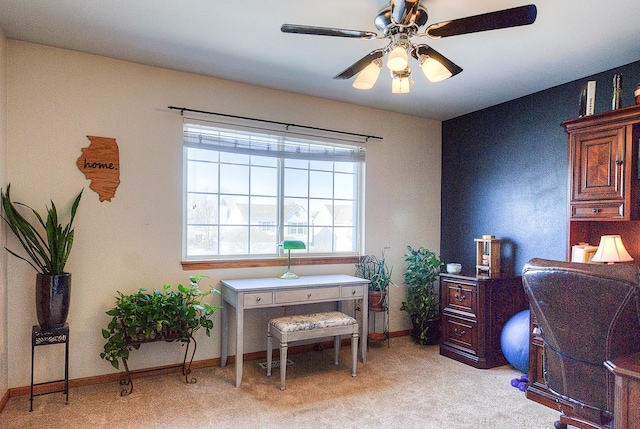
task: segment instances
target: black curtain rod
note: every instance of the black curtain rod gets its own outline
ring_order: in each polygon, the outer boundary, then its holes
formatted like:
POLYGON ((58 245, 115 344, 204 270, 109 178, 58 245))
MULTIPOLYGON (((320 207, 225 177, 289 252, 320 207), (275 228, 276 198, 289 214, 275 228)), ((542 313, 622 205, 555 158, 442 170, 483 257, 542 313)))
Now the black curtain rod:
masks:
POLYGON ((176 110, 180 110, 181 115, 185 112, 191 112, 226 117, 230 118, 247 120, 280 125, 286 126, 287 128, 292 127, 304 128, 307 129, 335 133, 365 138, 365 142, 371 139, 375 139, 382 140, 382 137, 339 131, 334 130, 295 124, 252 118, 220 113, 191 109, 182 107, 168 106, 169 109, 176 110))

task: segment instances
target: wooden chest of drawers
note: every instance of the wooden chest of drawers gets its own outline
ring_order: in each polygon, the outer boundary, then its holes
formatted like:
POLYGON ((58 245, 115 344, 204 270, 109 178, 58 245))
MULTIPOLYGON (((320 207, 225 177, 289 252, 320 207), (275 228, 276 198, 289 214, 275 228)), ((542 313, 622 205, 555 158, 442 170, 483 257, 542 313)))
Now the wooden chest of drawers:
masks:
POLYGON ((487 277, 483 276, 467 276, 448 274, 441 274, 440 283, 440 295, 442 314, 442 341, 440 345, 440 354, 478 368, 485 369, 507 364, 500 347, 500 334, 508 319, 520 311, 529 307, 520 276, 487 277))

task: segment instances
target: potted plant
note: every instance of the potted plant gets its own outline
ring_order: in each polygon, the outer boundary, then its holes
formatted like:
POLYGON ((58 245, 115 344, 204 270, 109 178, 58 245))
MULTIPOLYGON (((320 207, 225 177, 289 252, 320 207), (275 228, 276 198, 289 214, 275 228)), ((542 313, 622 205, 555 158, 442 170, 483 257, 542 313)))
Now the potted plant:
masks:
POLYGON ((439 333, 440 307, 434 284, 439 276, 443 262, 431 251, 422 246, 418 249, 407 246, 408 252, 403 256, 408 265, 404 273, 404 282, 407 286, 407 299, 402 304, 400 310, 408 313, 411 318, 413 326, 412 336, 420 344, 436 344, 439 339, 439 333))
POLYGON ((82 190, 77 196, 72 205, 69 222, 64 227, 59 223, 58 214, 55 204, 51 200, 51 207, 47 208, 46 223, 39 213, 25 204, 11 201, 9 183, 5 193, 1 192, 2 205, 4 212, 3 219, 18 239, 27 255, 26 258, 7 248, 9 253, 27 262, 38 272, 36 276, 36 309, 39 326, 46 329, 60 327, 65 324, 69 309, 71 278, 71 274, 63 271, 71 250, 74 238, 73 222, 82 194, 82 190), (24 208, 31 212, 36 222, 32 223, 19 213, 18 207, 24 208))
POLYGON ((397 286, 391 277, 392 275, 393 267, 390 268, 386 265, 384 251, 390 247, 383 248, 381 259, 373 255, 364 255, 356 264, 356 276, 369 280, 368 289, 369 290, 368 305, 369 309, 375 311, 379 311, 383 309, 383 304, 385 301, 388 288, 390 284, 397 286))
POLYGON ((189 287, 178 283, 177 290, 171 290, 171 285, 165 284, 162 291, 156 289, 151 293, 146 293, 146 288, 129 295, 119 292, 114 307, 105 313, 112 317, 106 329, 102 329, 103 338, 107 340, 104 346, 104 352, 100 353, 100 357, 110 362, 115 368, 119 369, 118 359, 128 360, 130 350, 138 349, 142 343, 156 341, 180 341, 186 343, 191 341, 193 333, 203 327, 208 337, 213 326, 212 315, 222 306, 213 306, 202 302, 203 298, 219 290, 212 288, 207 291, 200 291, 199 282, 205 276, 191 276, 189 287))

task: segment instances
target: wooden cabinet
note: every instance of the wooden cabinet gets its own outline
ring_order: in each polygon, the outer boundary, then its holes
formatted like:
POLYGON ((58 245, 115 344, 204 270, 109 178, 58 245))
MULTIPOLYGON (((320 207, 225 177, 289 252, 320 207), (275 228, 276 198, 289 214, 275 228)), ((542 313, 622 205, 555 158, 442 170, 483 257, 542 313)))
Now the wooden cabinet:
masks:
POLYGON ((637 406, 640 402, 640 352, 635 354, 618 358, 613 361, 606 361, 605 366, 615 375, 615 380, 614 429, 640 429, 640 407, 637 406))
POLYGON ((640 240, 636 233, 640 219, 640 174, 638 162, 638 143, 640 139, 640 105, 566 121, 563 125, 569 137, 569 236, 567 254, 570 260, 571 247, 579 243, 587 243, 598 246, 601 235, 619 234, 634 259, 640 258, 640 240))
POLYGON ((529 307, 520 276, 489 277, 481 276, 470 277, 450 274, 441 274, 440 283, 440 296, 442 312, 442 341, 440 345, 440 354, 481 369, 491 368, 508 363, 501 350, 500 341, 501 331, 508 319, 520 311, 529 307))
POLYGON ((638 178, 638 138, 640 138, 640 107, 633 107, 567 121, 562 124, 569 135, 570 185, 570 220, 638 220, 640 212, 639 208, 640 182, 638 178))

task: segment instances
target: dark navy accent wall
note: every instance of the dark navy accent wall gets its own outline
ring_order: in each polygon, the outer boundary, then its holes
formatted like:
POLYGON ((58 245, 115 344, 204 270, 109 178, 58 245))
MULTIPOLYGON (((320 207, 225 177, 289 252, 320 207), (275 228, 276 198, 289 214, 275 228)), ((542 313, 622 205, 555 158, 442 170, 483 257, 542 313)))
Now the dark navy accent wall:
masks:
POLYGON ((476 239, 488 233, 502 239, 502 267, 508 272, 519 274, 527 261, 533 257, 566 260, 567 236, 568 137, 560 123, 577 117, 580 88, 589 80, 596 80, 596 113, 611 110, 613 74, 618 73, 623 75, 623 89, 622 108, 635 104, 633 90, 640 81, 640 61, 443 122, 442 135, 441 257, 446 262, 459 262, 463 264, 463 274, 474 274, 475 268, 476 239))

